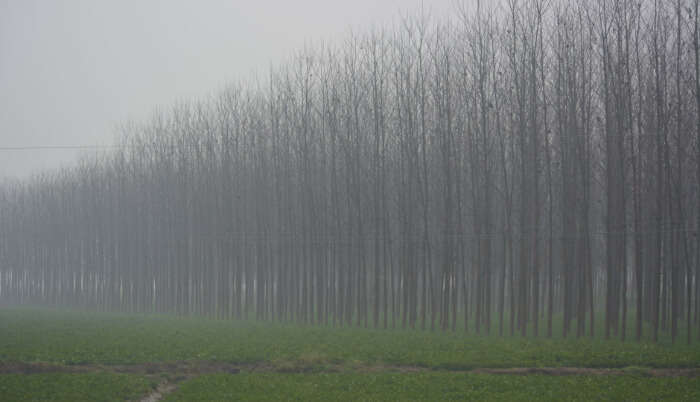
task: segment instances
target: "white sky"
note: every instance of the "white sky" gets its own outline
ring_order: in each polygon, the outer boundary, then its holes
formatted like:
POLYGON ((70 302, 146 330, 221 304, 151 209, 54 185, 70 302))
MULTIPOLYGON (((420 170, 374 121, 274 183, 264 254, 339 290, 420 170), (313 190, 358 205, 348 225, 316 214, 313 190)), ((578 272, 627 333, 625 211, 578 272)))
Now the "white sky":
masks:
MULTIPOLYGON (((0 147, 100 145, 110 144, 115 135, 115 126, 129 120, 144 121, 158 107, 167 109, 178 100, 199 98, 215 92, 229 82, 249 79, 255 71, 266 72, 270 65, 282 63, 294 52, 309 42, 341 40, 352 30, 360 33, 376 25, 389 25, 404 13, 415 14, 422 5, 439 20, 451 11, 454 0, 190 0, 0 0, 0 147)), ((39 171, 73 163, 82 150, 0 150, 0 178, 23 178, 39 171)))

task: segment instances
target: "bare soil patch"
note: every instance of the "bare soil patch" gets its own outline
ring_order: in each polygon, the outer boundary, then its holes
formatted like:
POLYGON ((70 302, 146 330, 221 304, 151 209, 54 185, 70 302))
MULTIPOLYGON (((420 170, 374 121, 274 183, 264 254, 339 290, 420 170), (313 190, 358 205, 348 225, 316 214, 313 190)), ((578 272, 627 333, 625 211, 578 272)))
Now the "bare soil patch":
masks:
POLYGON ((154 402, 159 401, 166 395, 173 392, 177 389, 177 385, 167 381, 163 381, 165 382, 160 383, 156 389, 152 393, 141 399, 141 402, 154 402))

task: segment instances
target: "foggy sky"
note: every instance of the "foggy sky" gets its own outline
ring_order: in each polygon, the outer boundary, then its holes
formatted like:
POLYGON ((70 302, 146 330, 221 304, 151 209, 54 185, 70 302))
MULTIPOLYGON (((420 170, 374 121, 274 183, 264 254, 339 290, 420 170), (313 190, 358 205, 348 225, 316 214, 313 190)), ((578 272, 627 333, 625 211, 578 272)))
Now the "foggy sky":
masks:
MULTIPOLYGON (((83 0, 0 0, 0 147, 109 145, 113 142, 117 124, 147 119, 157 107, 166 109, 179 100, 193 100, 214 93, 228 83, 249 80, 256 71, 263 75, 270 66, 282 63, 307 43, 343 40, 350 31, 363 32, 374 26, 388 26, 402 14, 415 14, 423 4, 433 17, 440 18, 448 14, 454 0, 296 0, 292 1, 272 0, 187 1, 183 0, 83 0)), ((49 149, 43 150, 0 151, 0 178, 23 178, 40 171, 74 163, 80 154, 89 151, 49 149)))

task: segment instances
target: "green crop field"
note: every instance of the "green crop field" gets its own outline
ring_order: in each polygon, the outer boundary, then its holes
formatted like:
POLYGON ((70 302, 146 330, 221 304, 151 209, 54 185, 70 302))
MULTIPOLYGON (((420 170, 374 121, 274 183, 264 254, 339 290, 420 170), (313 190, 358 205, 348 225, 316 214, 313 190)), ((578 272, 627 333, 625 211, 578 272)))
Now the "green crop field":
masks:
POLYGON ((537 339, 468 333, 321 327, 247 321, 228 321, 161 315, 103 313, 22 307, 0 309, 0 394, 4 400, 138 400, 165 384, 170 384, 165 400, 282 400, 379 400, 484 399, 488 400, 539 399, 558 400, 573 392, 578 399, 662 399, 691 400, 700 398, 700 380, 695 369, 700 368, 700 345, 696 344, 606 341, 601 339, 537 339), (496 374, 480 371, 480 369, 536 368, 619 369, 608 376, 594 370, 563 376, 556 372, 532 371, 526 375, 496 374))
POLYGON ((300 401, 361 400, 495 400, 505 401, 526 400, 549 400, 553 401, 572 400, 686 400, 700 400, 700 383, 699 379, 676 378, 652 379, 635 376, 568 376, 564 377, 539 375, 525 376, 506 376, 445 372, 423 373, 356 373, 280 374, 276 373, 202 376, 186 382, 167 399, 175 401, 210 400, 296 400, 300 401))
POLYGON ((153 387, 152 383, 145 378, 134 375, 103 373, 52 373, 20 374, 14 373, 0 374, 0 400, 7 401, 31 400, 36 401, 112 401, 137 400, 142 396, 148 394, 153 387))

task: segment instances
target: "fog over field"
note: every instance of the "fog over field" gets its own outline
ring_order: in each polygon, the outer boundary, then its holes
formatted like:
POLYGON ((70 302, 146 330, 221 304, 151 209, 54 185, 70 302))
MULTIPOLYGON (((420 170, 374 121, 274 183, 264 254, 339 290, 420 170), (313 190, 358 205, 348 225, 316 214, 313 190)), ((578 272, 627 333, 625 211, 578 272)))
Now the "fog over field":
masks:
POLYGON ((0 4, 0 399, 19 400, 442 400, 700 400, 700 0, 633 0, 359 1, 348 2, 78 1, 5 1, 0 4))
MULTIPOLYGON (((281 0, 206 0, 197 2, 180 0, 113 1, 97 0, 0 0, 0 147, 71 146, 113 145, 117 126, 131 120, 140 121, 150 117, 155 108, 167 109, 179 101, 205 97, 219 90, 225 85, 267 75, 270 67, 282 63, 305 46, 314 43, 343 41, 351 31, 360 32, 394 23, 400 14, 412 14, 422 7, 436 17, 443 17, 450 13, 453 0, 374 0, 340 1, 308 0, 285 1, 281 0)), ((25 178, 44 169, 73 164, 84 150, 68 149, 35 150, 0 152, 0 178, 25 178)))

